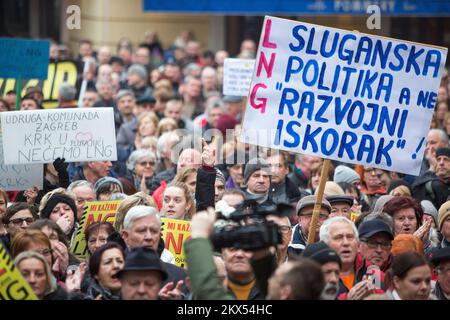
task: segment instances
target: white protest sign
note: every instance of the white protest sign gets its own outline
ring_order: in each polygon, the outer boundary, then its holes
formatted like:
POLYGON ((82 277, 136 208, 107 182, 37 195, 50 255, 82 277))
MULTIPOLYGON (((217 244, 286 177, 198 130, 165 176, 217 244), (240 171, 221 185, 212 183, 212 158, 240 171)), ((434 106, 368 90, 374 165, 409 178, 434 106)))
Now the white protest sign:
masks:
POLYGON ((70 109, 63 109, 5 112, 1 113, 1 122, 3 130, 4 146, 4 160, 6 164, 50 163, 58 158, 65 158, 67 162, 88 161, 103 161, 110 160, 114 162, 117 158, 116 141, 113 108, 104 108, 70 109))
POLYGON ((251 59, 240 59, 228 58, 224 60, 223 88, 223 95, 244 96, 248 96, 250 85, 252 78, 255 60, 251 59))
POLYGON ((5 165, 3 152, 1 126, 0 128, 0 188, 6 191, 26 190, 36 185, 41 191, 43 187, 43 164, 17 165, 5 165))
POLYGON ((446 59, 447 49, 409 42, 266 16, 261 35, 251 87, 249 91, 241 136, 243 142, 305 154, 315 155, 344 162, 365 165, 410 174, 418 175, 423 156, 426 138, 437 97, 437 93, 446 59))

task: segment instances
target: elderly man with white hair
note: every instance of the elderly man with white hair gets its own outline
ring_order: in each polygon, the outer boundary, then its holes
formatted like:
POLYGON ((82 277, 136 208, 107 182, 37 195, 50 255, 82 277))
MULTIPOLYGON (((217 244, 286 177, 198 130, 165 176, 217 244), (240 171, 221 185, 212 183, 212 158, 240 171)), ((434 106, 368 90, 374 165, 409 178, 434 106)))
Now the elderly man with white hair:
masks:
MULTIPOLYGON (((168 272, 168 277, 165 283, 173 281, 176 285, 180 279, 184 281, 187 275, 186 271, 182 268, 176 266, 173 255, 168 250, 163 249, 160 255, 158 248, 161 236, 161 220, 156 208, 147 206, 135 206, 128 211, 124 219, 121 235, 127 247, 127 251, 140 247, 144 247, 149 248, 158 252, 164 268, 168 272)), ((184 293, 187 293, 187 288, 183 288, 184 293)))
POLYGON ((339 289, 338 296, 341 295, 340 299, 357 300, 361 300, 372 293, 374 293, 375 288, 373 281, 381 287, 380 280, 375 278, 379 274, 379 267, 375 266, 369 266, 368 268, 364 262, 358 261, 359 233, 354 223, 345 217, 338 216, 325 220, 320 229, 320 241, 325 243, 339 255, 342 263, 341 273, 339 283, 339 289), (378 269, 377 273, 375 269, 378 269))

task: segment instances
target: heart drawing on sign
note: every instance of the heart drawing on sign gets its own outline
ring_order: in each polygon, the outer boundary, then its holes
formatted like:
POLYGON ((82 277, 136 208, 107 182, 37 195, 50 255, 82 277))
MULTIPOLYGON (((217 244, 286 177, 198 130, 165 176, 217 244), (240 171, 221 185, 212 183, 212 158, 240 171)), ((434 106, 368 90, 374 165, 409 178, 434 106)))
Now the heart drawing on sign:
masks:
POLYGON ((91 141, 93 138, 93 134, 90 132, 78 132, 75 136, 76 141, 91 141))

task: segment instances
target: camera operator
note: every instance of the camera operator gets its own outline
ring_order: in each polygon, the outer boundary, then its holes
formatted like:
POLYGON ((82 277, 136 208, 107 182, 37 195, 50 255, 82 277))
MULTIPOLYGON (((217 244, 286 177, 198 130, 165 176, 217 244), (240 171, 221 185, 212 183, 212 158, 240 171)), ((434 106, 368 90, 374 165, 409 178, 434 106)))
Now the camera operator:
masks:
POLYGON ((308 259, 302 259, 298 261, 291 261, 283 263, 278 269, 274 252, 274 247, 266 248, 252 252, 234 248, 224 248, 222 252, 224 256, 227 273, 227 290, 222 286, 213 258, 213 248, 209 238, 213 231, 213 225, 215 221, 215 213, 211 208, 206 211, 197 213, 193 218, 191 224, 191 239, 187 241, 185 245, 186 259, 189 266, 188 272, 190 276, 193 295, 196 300, 209 299, 215 300, 220 299, 264 299, 267 295, 267 299, 319 299, 325 284, 322 272, 318 264, 308 259))

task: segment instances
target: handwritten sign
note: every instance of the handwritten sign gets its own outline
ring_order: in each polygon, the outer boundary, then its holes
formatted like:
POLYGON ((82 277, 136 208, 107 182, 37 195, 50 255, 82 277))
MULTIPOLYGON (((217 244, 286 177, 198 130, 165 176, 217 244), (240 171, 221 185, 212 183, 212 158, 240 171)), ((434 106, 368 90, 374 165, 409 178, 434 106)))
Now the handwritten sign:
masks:
POLYGON ((80 227, 78 229, 73 242, 71 246, 71 253, 79 259, 84 260, 88 257, 88 250, 87 243, 85 237, 85 231, 91 224, 99 222, 108 222, 112 225, 114 224, 116 217, 117 209, 122 200, 115 200, 113 201, 102 201, 86 202, 86 210, 83 214, 81 218, 79 223, 80 227))
POLYGON ((4 162, 2 134, 0 124, 0 188, 6 191, 26 190, 36 185, 41 191, 43 187, 43 164, 19 165, 5 165, 4 162))
POLYGON ((245 142, 262 146, 318 156, 350 163, 361 164, 404 173, 418 175, 424 152, 426 135, 429 129, 448 49, 321 26, 266 16, 260 41, 240 139, 245 142))
POLYGON ((1 242, 0 243, 0 300, 38 300, 38 298, 20 272, 16 267, 10 255, 1 242))
POLYGON ((25 78, 46 79, 47 75, 49 60, 49 54, 50 42, 47 40, 32 40, 13 38, 0 38, 0 77, 11 78, 17 78, 21 77, 25 78))
POLYGON ((161 218, 162 223, 161 232, 162 237, 164 241, 165 247, 168 250, 175 256, 175 261, 177 266, 186 268, 187 267, 185 259, 184 243, 190 238, 190 221, 178 220, 177 219, 161 218))
POLYGON ((65 158, 67 162, 88 161, 116 160, 117 156, 113 108, 95 108, 93 109, 63 109, 11 112, 1 112, 1 124, 3 129, 4 143, 4 159, 6 164, 51 163, 58 157, 65 158))
POLYGON ((248 96, 250 85, 252 78, 255 60, 251 59, 242 59, 228 58, 224 60, 224 68, 223 91, 223 95, 244 96, 248 96))

